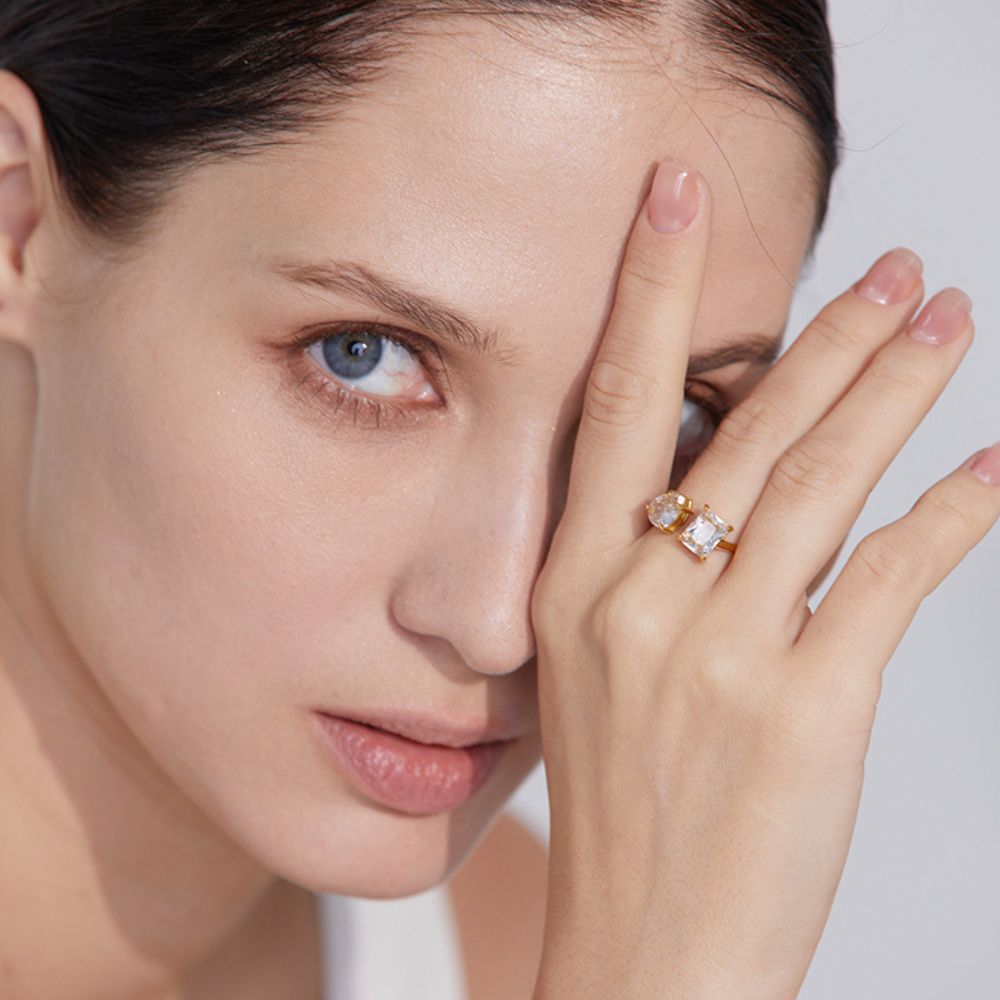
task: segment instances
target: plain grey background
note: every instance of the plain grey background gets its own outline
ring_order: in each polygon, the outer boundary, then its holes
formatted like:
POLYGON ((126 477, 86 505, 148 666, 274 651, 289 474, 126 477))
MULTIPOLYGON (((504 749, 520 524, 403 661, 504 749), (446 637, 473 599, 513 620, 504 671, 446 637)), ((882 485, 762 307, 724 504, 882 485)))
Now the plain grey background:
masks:
MULTIPOLYGON (((973 298, 976 338, 955 378, 874 490, 816 604, 861 537, 906 513, 919 494, 977 450, 1000 438, 1000 196, 997 192, 1000 155, 1000 9, 995 0, 830 0, 845 151, 815 261, 795 297, 787 341, 791 341, 821 307, 857 279, 881 252, 902 243, 924 259, 927 294, 957 284, 973 298)), ((999 525, 926 600, 886 669, 854 838, 831 915, 800 995, 801 1000, 991 1000, 1000 999, 1000 731, 1000 535, 999 525)), ((548 817, 544 769, 540 764, 512 798, 509 808, 547 839, 548 817)))

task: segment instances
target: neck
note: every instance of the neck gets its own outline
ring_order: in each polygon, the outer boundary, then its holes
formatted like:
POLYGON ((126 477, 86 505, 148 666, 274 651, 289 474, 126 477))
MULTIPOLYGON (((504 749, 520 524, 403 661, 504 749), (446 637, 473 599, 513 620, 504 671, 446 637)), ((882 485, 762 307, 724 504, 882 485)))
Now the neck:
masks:
MULTIPOLYGON (((4 997, 29 998, 229 997, 227 983, 239 976, 255 975, 285 944, 316 953, 313 895, 277 877, 249 856, 177 787, 132 735, 70 643, 32 577, 25 550, 28 453, 34 401, 33 371, 28 353, 0 341, 0 842, 0 898, 17 903, 0 908, 0 983, 4 997)), ((284 992, 275 986, 274 995, 314 996, 316 990, 284 992)))

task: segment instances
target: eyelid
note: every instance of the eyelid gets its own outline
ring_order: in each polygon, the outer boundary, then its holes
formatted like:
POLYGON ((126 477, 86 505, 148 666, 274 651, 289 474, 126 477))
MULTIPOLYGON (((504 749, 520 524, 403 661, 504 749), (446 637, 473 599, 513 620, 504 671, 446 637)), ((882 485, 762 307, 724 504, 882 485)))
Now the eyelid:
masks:
POLYGON ((704 408, 710 415, 716 427, 723 420, 733 407, 726 395, 707 383, 701 382, 693 382, 689 380, 685 385, 685 398, 704 408), (691 394, 691 388, 700 387, 707 391, 707 396, 698 394, 691 394))

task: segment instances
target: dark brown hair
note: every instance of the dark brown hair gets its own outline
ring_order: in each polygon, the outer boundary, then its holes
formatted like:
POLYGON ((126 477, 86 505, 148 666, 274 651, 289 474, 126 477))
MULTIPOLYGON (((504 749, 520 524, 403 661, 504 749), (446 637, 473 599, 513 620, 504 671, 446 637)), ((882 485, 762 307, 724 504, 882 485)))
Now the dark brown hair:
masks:
MULTIPOLYGON (((463 13, 510 19, 512 15, 533 18, 538 25, 630 29, 648 28, 665 8, 663 0, 470 0, 466 3, 395 0, 2 0, 0 11, 0 67, 18 75, 36 94, 50 146, 60 194, 83 233, 123 246, 140 238, 183 171, 209 160, 288 141, 336 117, 338 102, 357 95, 404 46, 410 30, 423 16, 463 13)), ((817 164, 815 232, 823 225, 839 150, 832 50, 824 0, 683 0, 675 5, 677 21, 701 47, 724 58, 712 60, 712 69, 738 85, 763 93, 793 109, 806 124, 817 164)))

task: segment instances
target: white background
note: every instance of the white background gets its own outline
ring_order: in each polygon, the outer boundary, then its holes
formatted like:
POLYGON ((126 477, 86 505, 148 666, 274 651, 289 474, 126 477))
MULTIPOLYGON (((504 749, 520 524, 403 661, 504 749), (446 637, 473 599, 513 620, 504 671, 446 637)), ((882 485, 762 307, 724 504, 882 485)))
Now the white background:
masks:
MULTIPOLYGON (((851 284, 883 250, 902 243, 923 257, 928 295, 947 285, 959 285, 973 298, 977 337, 955 378, 875 489, 851 534, 827 587, 861 536, 905 514, 920 493, 978 449, 1000 439, 1000 199, 996 191, 1000 153, 1000 9, 995 0, 831 0, 830 21, 837 50, 838 88, 845 152, 811 273, 804 275, 790 316, 789 342, 822 306, 851 284)), ((1000 524, 925 601, 885 673, 856 830, 834 907, 802 990, 800 1000, 998 1000, 1000 988, 1000 524)), ((512 799, 509 808, 547 839, 548 819, 544 773, 540 764, 512 799)))

